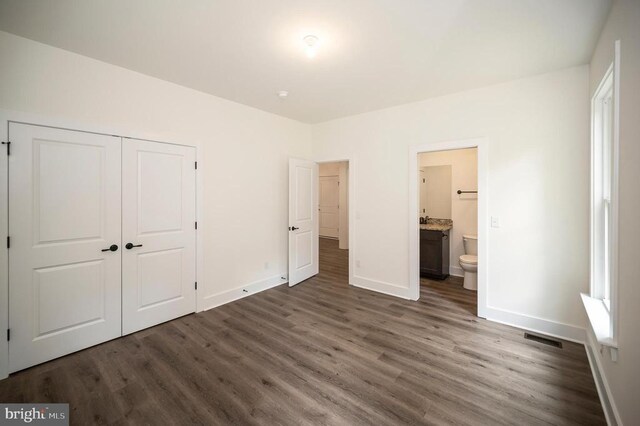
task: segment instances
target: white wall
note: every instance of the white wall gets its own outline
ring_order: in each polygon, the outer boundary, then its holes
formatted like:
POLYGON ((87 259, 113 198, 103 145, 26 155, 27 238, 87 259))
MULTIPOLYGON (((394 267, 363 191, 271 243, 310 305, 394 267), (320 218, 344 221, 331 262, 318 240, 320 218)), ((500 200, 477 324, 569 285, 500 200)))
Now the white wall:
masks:
POLYGON ((590 69, 590 94, 594 93, 605 72, 613 60, 615 39, 621 41, 620 96, 620 118, 619 220, 619 261, 618 286, 619 294, 618 333, 619 357, 617 362, 612 361, 608 351, 599 352, 598 345, 593 348, 610 391, 621 422, 626 425, 637 424, 640 418, 640 404, 638 404, 640 392, 640 334, 637 329, 640 322, 640 267, 638 246, 640 242, 640 223, 639 218, 640 204, 640 3, 636 0, 617 0, 614 4, 594 52, 590 69))
POLYGON ((204 279, 200 278, 199 287, 200 306, 206 308, 243 294, 240 288, 256 282, 252 289, 280 282, 280 276, 287 271, 288 181, 288 160, 289 156, 310 157, 310 130, 308 125, 280 117, 52 47, 0 32, 0 108, 39 114, 88 125, 102 126, 157 140, 197 144, 199 152, 199 172, 204 173, 203 210, 199 222, 198 238, 204 238, 204 279))
POLYGON ((432 99, 319 124, 312 127, 314 158, 353 158, 355 166, 354 204, 356 221, 352 225, 352 247, 355 264, 354 279, 358 285, 398 294, 407 294, 409 276, 408 239, 408 146, 427 143, 481 137, 488 138, 488 196, 489 215, 500 217, 501 228, 491 228, 489 235, 488 304, 504 321, 522 324, 533 324, 542 331, 579 339, 584 336, 585 316, 577 293, 588 290, 588 268, 589 142, 588 66, 581 66, 535 77, 432 99))
POLYGON ((349 226, 348 217, 349 219, 348 190, 348 169, 349 165, 347 161, 343 161, 339 162, 333 162, 321 163, 319 166, 319 176, 339 176, 339 249, 348 249, 349 245, 348 238, 349 234, 348 230, 349 226))
POLYGON ((457 190, 477 190, 478 186, 477 148, 445 151, 425 153, 419 155, 419 167, 447 165, 451 165, 451 218, 453 222, 453 227, 450 234, 450 274, 462 276, 463 272, 458 261, 459 257, 464 254, 464 249, 462 236, 468 234, 478 235, 478 203, 476 194, 457 194, 457 190))

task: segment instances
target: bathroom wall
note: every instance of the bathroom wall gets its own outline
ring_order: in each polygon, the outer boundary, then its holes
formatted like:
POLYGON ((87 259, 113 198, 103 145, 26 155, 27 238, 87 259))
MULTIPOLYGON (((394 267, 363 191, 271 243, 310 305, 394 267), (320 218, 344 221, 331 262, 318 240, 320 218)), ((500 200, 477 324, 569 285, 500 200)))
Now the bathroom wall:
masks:
POLYGON ((462 276, 463 272, 457 259, 464 253, 462 235, 469 234, 477 235, 478 207, 477 194, 457 194, 457 190, 477 190, 477 149, 468 149, 423 153, 419 155, 419 167, 450 165, 451 169, 451 218, 453 222, 453 228, 450 234, 450 275, 462 276))

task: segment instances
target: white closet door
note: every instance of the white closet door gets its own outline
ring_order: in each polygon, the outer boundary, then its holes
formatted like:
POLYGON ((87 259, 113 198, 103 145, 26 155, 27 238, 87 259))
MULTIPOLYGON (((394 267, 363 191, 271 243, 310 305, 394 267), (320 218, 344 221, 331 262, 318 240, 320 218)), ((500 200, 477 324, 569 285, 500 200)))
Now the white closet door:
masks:
POLYGON ((195 148, 133 139, 123 141, 123 206, 122 210, 123 224, 123 270, 122 279, 123 335, 196 311, 195 279, 196 275, 196 189, 195 148))
POLYGON ((87 347, 121 335, 121 214, 121 138, 31 125, 11 123, 9 129, 11 144, 9 187, 9 216, 11 244, 9 252, 10 335, 9 350, 9 370, 13 372, 87 347))
POLYGON ((319 179, 319 192, 320 196, 319 209, 320 214, 319 223, 320 230, 319 235, 325 237, 339 238, 339 176, 321 176, 319 179))
POLYGON ((318 196, 318 164, 311 161, 294 159, 290 159, 289 164, 289 277, 289 286, 293 286, 319 273, 319 245, 318 196))

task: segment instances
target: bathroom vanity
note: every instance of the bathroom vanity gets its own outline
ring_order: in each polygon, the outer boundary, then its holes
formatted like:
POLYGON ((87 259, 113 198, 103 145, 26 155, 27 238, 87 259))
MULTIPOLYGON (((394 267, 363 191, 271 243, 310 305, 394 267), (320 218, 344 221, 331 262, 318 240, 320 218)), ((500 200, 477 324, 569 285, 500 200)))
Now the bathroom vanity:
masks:
POLYGON ((420 275, 427 278, 444 279, 449 275, 450 253, 450 235, 451 225, 421 224, 420 227, 420 275))

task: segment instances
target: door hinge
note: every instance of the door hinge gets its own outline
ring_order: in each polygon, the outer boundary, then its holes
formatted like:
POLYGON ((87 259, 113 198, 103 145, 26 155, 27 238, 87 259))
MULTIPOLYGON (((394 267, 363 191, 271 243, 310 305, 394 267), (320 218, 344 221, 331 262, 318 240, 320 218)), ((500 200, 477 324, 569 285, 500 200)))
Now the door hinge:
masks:
POLYGON ((11 248, 10 247, 10 236, 7 236, 7 249, 11 248))
POLYGON ((7 145, 7 155, 10 155, 10 148, 11 142, 9 141, 4 142, 3 140, 2 145, 7 145))
POLYGON ((7 341, 10 341, 10 330, 8 327, 7 332, 7 341))
POLYGON ((195 162, 194 166, 195 164, 195 168, 197 171, 198 165, 197 161, 196 160, 195 162))
POLYGON ((198 223, 196 220, 195 224, 195 228, 197 231, 198 227, 198 223))
POLYGON ((198 287, 198 283, 196 282, 195 282, 195 289, 196 291, 198 287))

